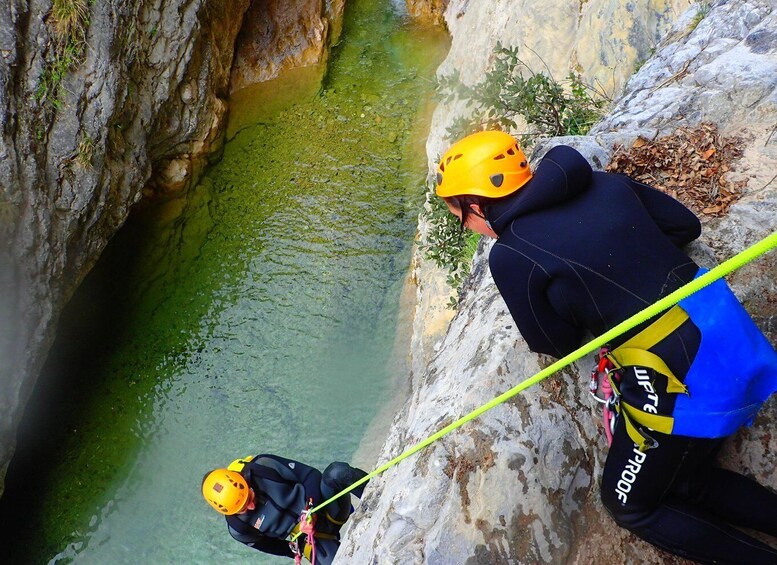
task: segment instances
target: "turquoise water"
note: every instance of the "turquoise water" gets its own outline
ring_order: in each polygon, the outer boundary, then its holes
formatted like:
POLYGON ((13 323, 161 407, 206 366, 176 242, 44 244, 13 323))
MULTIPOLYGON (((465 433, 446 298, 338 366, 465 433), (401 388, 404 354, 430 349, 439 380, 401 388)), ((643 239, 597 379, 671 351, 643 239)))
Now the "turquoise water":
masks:
POLYGON ((54 349, 20 431, 19 456, 10 469, 2 513, 13 561, 23 563, 206 563, 215 562, 288 563, 285 559, 267 558, 229 539, 223 521, 199 496, 202 474, 237 457, 262 452, 278 453, 322 468, 333 460, 351 461, 372 421, 403 381, 395 348, 401 289, 405 283, 425 176, 424 127, 433 74, 448 46, 443 32, 415 26, 393 4, 377 0, 349 1, 341 42, 333 51, 320 89, 280 81, 271 95, 292 97, 268 113, 250 111, 266 106, 267 89, 238 94, 234 105, 230 139, 220 162, 208 170, 199 186, 186 198, 151 206, 132 216, 66 309, 54 349))

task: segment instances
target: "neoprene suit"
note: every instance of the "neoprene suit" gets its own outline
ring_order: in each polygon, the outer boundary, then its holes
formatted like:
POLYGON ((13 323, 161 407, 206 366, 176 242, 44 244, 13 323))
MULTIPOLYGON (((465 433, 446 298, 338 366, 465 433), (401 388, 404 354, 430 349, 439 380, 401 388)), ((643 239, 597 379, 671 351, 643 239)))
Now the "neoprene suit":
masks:
MULTIPOLYGON (((560 357, 580 346, 586 331, 597 336, 694 278, 699 268, 680 248, 699 236, 701 226, 695 215, 671 197, 622 175, 593 171, 585 159, 573 148, 561 146, 551 149, 539 165, 532 180, 514 194, 486 206, 486 217, 499 237, 488 257, 492 275, 524 339, 533 351, 560 357)), ((622 417, 618 421, 602 479, 602 500, 616 522, 649 542, 674 553, 703 562, 730 563, 777 563, 777 551, 731 527, 728 523, 750 527, 777 537, 777 495, 743 476, 711 467, 715 452, 721 440, 660 435, 659 446, 640 454, 625 431, 622 417), (625 477, 629 479, 629 493, 617 493, 617 483, 625 477)), ((652 349, 682 381, 700 346, 700 331, 690 319, 652 349)), ((650 369, 632 368, 625 370, 620 387, 624 400, 642 407, 649 392, 640 383, 655 378, 650 369)), ((659 414, 671 414, 676 395, 660 394, 652 396, 659 414)), ((637 328, 611 346, 617 345, 642 328, 637 328)))
MULTIPOLYGON (((340 461, 330 464, 323 473, 308 465, 274 455, 264 454, 257 456, 242 469, 241 473, 256 496, 256 509, 244 513, 226 516, 229 533, 237 540, 257 550, 274 555, 294 557, 287 540, 295 526, 299 523, 300 515, 309 500, 316 505, 331 497, 367 474, 340 461)), ((350 496, 342 496, 317 513, 316 530, 316 562, 321 565, 330 565, 339 546, 339 531, 351 512, 350 496)), ((363 491, 363 485, 353 491, 359 497, 363 491)), ((300 537, 300 548, 304 548, 305 535, 300 537)))

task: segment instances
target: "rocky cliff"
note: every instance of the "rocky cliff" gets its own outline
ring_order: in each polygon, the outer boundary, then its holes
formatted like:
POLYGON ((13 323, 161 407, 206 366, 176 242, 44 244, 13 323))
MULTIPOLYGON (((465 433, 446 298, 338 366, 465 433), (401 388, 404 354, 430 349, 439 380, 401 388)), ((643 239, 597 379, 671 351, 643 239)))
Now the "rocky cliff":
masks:
POLYGON ((248 85, 269 80, 291 68, 307 66, 321 62, 328 52, 327 45, 335 41, 339 36, 345 0, 298 0, 283 2, 271 0, 253 0, 246 16, 246 20, 238 39, 238 47, 233 67, 230 89, 235 91, 248 85))
POLYGON ((444 16, 449 0, 406 0, 408 11, 411 16, 421 21, 436 24, 444 25, 445 21, 444 16))
MULTIPOLYGON (((206 164, 221 148, 236 41, 252 0, 105 0, 7 0, 0 5, 0 360, 0 483, 14 448, 16 427, 51 342, 61 308, 140 198, 180 193, 193 184, 206 164)), ((294 65, 321 59, 330 29, 337 29, 344 1, 300 0, 293 5, 300 18, 282 1, 255 0, 246 24, 255 27, 257 18, 269 29, 283 29, 283 36, 271 34, 263 45, 268 58, 264 59, 254 49, 252 63, 260 67, 286 67, 281 53, 288 51, 294 65), (287 47, 306 44, 303 56, 287 47)))
MULTIPOLYGON (((741 186, 741 198, 722 212, 705 218, 702 238, 690 250, 700 264, 711 266, 777 229, 777 33, 777 4, 772 0, 743 0, 706 3, 679 15, 685 3, 642 3, 643 14, 631 3, 592 1, 576 4, 553 2, 536 15, 526 2, 452 0, 444 15, 453 38, 453 50, 439 72, 461 71, 462 78, 475 83, 497 38, 507 45, 525 46, 543 58, 553 73, 563 76, 570 67, 580 66, 589 80, 596 78, 613 89, 617 102, 588 137, 551 139, 537 146, 533 160, 557 142, 575 145, 600 169, 610 161, 615 143, 628 147, 710 121, 742 148, 742 155, 727 171, 727 186, 741 186), (654 51, 637 73, 629 79, 638 60, 654 51)), ((587 398, 588 362, 572 367, 483 415, 372 482, 349 530, 338 563, 589 563, 605 555, 608 562, 640 563, 679 562, 614 526, 599 502, 598 483, 607 449, 598 428, 598 411, 587 398)), ((439 329, 446 326, 444 286, 431 267, 418 257, 419 306, 416 317, 411 398, 397 416, 380 458, 383 462, 548 365, 550 359, 528 352, 490 277, 486 261, 490 243, 481 243, 459 308, 442 337, 439 329)), ((722 461, 775 488, 777 402, 771 399, 752 428, 740 432, 728 446, 722 461)), ((777 256, 773 253, 729 277, 734 289, 772 341, 777 341, 777 256)), ((463 109, 454 105, 439 107, 427 148, 431 167, 447 143, 442 131, 463 109)))

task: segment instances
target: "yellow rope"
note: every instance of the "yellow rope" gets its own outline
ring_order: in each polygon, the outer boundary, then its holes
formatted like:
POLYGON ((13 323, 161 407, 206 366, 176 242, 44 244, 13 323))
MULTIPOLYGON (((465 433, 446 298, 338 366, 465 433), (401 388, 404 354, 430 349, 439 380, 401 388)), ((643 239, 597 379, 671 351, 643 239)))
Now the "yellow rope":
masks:
POLYGON ((408 449, 398 456, 377 468, 366 476, 322 503, 312 508, 308 515, 308 520, 316 512, 347 493, 390 468, 470 421, 588 354, 597 350, 617 337, 678 303, 685 298, 734 271, 751 261, 777 247, 777 231, 717 266, 615 326, 608 331, 560 359, 539 372, 445 427, 408 449))

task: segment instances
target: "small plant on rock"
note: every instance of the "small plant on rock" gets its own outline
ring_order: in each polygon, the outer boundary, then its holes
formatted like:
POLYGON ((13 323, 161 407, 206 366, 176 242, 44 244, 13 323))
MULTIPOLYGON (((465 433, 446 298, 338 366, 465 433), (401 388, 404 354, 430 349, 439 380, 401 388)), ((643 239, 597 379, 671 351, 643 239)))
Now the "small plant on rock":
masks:
POLYGON ((91 161, 94 153, 95 145, 93 140, 87 135, 83 135, 79 143, 75 160, 81 167, 86 168, 91 167, 91 161))
POLYGON ((698 4, 696 13, 691 21, 689 25, 688 33, 692 32, 707 16, 709 14, 711 7, 709 1, 703 1, 698 4))
POLYGON ((86 0, 53 0, 52 4, 51 13, 52 26, 59 40, 65 44, 73 42, 82 42, 85 37, 86 27, 88 23, 88 8, 86 0))
POLYGON ((463 282, 469 272, 470 266, 480 238, 479 234, 461 229, 459 220, 450 213, 443 200, 434 195, 432 191, 427 191, 427 201, 423 216, 428 226, 428 234, 421 246, 425 253, 426 258, 431 260, 437 265, 448 270, 447 283, 457 290, 457 296, 451 299, 448 307, 455 308, 458 302, 458 296, 463 282))
POLYGON ((604 94, 583 83, 579 74, 571 72, 564 81, 556 81, 551 74, 536 72, 520 59, 517 47, 507 47, 497 44, 494 53, 494 62, 482 82, 472 86, 463 85, 455 74, 438 81, 438 90, 447 101, 456 98, 464 100, 471 110, 468 116, 457 118, 448 129, 449 135, 453 138, 482 129, 514 129, 518 127, 517 119, 521 118, 528 127, 521 140, 524 146, 530 146, 536 137, 549 137, 561 135, 584 135, 603 114, 605 105, 610 101, 604 94))
POLYGON ((35 97, 38 102, 47 102, 57 109, 61 108, 60 91, 60 86, 66 74, 78 66, 81 62, 85 44, 86 33, 89 23, 87 0, 53 0, 52 6, 48 22, 55 39, 53 53, 53 57, 44 68, 35 93, 35 97))

